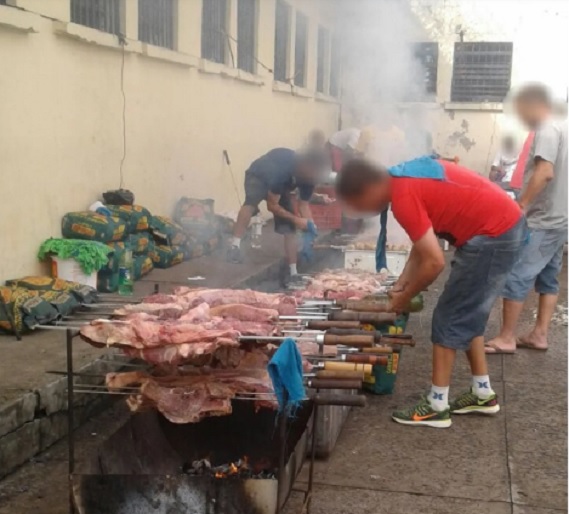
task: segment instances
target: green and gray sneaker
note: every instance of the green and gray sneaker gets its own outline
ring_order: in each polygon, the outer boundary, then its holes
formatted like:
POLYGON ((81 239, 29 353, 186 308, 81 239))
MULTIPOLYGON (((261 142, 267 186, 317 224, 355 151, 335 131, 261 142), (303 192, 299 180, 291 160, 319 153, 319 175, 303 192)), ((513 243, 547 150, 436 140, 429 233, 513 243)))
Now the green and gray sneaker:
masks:
POLYGON ((460 394, 450 405, 450 410, 452 414, 467 414, 471 413, 492 414, 498 413, 500 409, 497 396, 494 392, 489 398, 485 399, 480 398, 471 390, 460 394))
POLYGON ((450 416, 450 409, 440 412, 433 410, 430 403, 427 398, 423 397, 416 405, 399 411, 395 411, 392 415, 392 419, 398 423, 407 425, 428 426, 438 428, 447 428, 451 426, 452 422, 450 416))

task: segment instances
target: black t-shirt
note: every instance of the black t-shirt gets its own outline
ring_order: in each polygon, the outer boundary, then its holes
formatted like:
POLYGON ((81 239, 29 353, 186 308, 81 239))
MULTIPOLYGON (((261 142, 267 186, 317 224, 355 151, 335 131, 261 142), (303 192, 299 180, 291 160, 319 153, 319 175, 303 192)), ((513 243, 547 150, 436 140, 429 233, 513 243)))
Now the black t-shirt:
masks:
POLYGON ((307 201, 311 198, 314 188, 312 184, 298 182, 295 177, 295 173, 297 162, 296 151, 284 148, 276 148, 254 161, 250 166, 247 172, 258 178, 268 185, 269 189, 273 194, 282 196, 293 191, 298 188, 300 200, 307 201))

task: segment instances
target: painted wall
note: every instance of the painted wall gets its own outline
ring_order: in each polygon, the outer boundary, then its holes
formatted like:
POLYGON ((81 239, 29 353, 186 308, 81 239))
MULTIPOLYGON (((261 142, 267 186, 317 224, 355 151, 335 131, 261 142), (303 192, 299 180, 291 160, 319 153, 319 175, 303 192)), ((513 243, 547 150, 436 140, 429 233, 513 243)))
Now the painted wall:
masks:
MULTIPOLYGON (((124 52, 114 36, 69 23, 68 0, 8 0, 13 6, 0 6, 0 99, 0 167, 1 171, 0 232, 3 251, 0 266, 0 280, 37 272, 40 268, 35 257, 39 245, 45 238, 60 236, 60 219, 65 212, 86 209, 103 191, 120 186, 122 161, 122 185, 135 193, 136 201, 156 213, 171 215, 176 200, 182 195, 215 198, 217 211, 238 210, 239 203, 231 175, 232 169, 241 198, 244 172, 251 161, 275 146, 300 147, 310 129, 318 127, 330 133, 337 127, 338 107, 333 98, 315 94, 317 22, 329 25, 319 4, 306 0, 291 2, 310 17, 307 88, 274 87, 272 74, 260 65, 256 75, 238 72, 232 67, 200 61, 201 0, 178 0, 178 44, 176 52, 140 44, 137 40, 137 0, 125 0, 127 45, 124 52), (223 161, 223 149, 231 155, 231 170, 223 161), (49 12, 33 13, 49 3, 49 12)), ((275 0, 260 0, 258 16, 258 59, 269 68, 273 67, 275 0)), ((230 30, 236 29, 236 0, 231 0, 230 30)))

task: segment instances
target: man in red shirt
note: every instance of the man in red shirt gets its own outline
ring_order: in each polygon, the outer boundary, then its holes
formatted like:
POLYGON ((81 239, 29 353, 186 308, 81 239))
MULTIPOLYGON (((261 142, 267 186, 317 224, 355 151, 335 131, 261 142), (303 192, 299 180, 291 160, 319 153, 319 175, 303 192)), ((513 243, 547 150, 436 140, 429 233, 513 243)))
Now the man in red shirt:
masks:
POLYGON ((391 294, 391 309, 403 313, 412 298, 435 280, 446 264, 437 237, 444 238, 456 247, 449 278, 435 308, 432 324, 433 360, 432 385, 428 397, 423 397, 415 406, 393 413, 393 419, 401 424, 447 427, 451 425, 450 415, 477 412, 491 414, 499 411, 497 396, 491 388, 484 348, 483 335, 492 306, 501 292, 527 235, 527 227, 520 208, 503 190, 485 178, 454 163, 423 158, 388 169, 364 160, 355 160, 346 164, 338 178, 337 193, 353 210, 368 213, 379 213, 390 204, 395 218, 406 231, 413 242, 410 257, 391 294), (466 350, 473 376, 471 389, 459 396, 449 405, 448 394, 456 350, 466 350))

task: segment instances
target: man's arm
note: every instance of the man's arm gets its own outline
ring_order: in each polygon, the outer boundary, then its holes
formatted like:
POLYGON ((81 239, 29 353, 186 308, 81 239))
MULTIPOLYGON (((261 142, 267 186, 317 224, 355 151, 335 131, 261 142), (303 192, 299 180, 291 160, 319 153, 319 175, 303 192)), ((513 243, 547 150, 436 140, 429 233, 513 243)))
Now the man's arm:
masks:
POLYGON ((311 210, 309 204, 309 202, 307 201, 300 200, 298 206, 299 213, 302 218, 311 220, 312 219, 312 215, 311 210))
POLYGON ((267 204, 267 209, 274 215, 278 217, 283 218, 296 223, 298 219, 298 217, 284 208, 279 203, 281 195, 270 192, 269 191, 266 202, 267 204))
POLYGON ((413 297, 422 291, 434 281, 442 271, 445 265, 444 255, 431 226, 423 236, 414 243, 412 253, 415 252, 414 263, 407 279, 407 284, 403 291, 393 291, 391 294, 391 309, 396 312, 402 312, 406 308, 413 297))
POLYGON ((410 279, 415 273, 416 270, 419 263, 419 256, 416 249, 414 245, 413 245, 408 259, 401 274, 394 285, 393 289, 395 292, 404 290, 409 283, 410 279))
POLYGON ((518 202, 524 211, 525 212, 541 192, 554 177, 554 173, 553 164, 545 159, 537 158, 531 177, 518 202))

